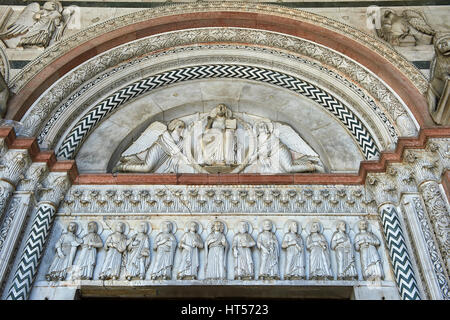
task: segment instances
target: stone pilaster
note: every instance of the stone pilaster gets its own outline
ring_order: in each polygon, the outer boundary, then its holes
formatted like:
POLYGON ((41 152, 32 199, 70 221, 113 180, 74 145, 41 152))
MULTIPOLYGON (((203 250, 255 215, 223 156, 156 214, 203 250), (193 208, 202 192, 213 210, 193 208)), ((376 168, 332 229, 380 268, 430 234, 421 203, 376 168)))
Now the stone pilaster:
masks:
POLYGON ((23 251, 8 293, 7 300, 27 300, 30 293, 32 285, 36 276, 41 259, 44 251, 48 236, 50 230, 53 222, 55 213, 66 192, 70 186, 70 182, 67 173, 59 173, 53 172, 49 174, 47 185, 48 187, 43 189, 43 193, 38 204, 38 208, 23 251))

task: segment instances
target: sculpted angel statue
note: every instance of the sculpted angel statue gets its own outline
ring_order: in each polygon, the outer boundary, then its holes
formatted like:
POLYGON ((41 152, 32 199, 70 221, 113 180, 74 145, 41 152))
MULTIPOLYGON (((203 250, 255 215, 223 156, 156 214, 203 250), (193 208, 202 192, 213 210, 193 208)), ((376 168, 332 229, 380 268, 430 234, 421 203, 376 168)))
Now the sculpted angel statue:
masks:
POLYGON ((164 221, 161 225, 162 232, 157 235, 154 242, 154 249, 156 250, 156 254, 155 261, 152 268, 151 275, 151 280, 160 279, 167 280, 171 279, 172 275, 172 269, 174 261, 174 256, 177 243, 175 236, 173 235, 172 224, 170 221, 164 221))
POLYGON ((118 280, 120 276, 120 270, 121 272, 123 254, 127 248, 127 238, 125 234, 125 223, 119 222, 116 226, 114 232, 108 236, 105 245, 106 255, 99 278, 99 279, 104 280, 110 280, 108 279, 118 280))
POLYGON ((254 125, 254 132, 257 142, 257 150, 251 157, 249 161, 250 165, 245 172, 274 173, 313 172, 324 172, 324 168, 318 156, 289 125, 285 125, 281 123, 268 121, 260 121, 254 125))
POLYGON ((217 166, 231 165, 236 163, 236 140, 235 131, 237 128, 237 124, 236 119, 232 118, 232 112, 224 104, 220 104, 212 110, 207 118, 207 122, 205 130, 202 136, 203 159, 205 164, 217 166))
POLYGON ((298 223, 295 221, 291 221, 288 227, 288 232, 284 235, 282 243, 282 248, 286 250, 286 258, 285 273, 284 278, 288 280, 296 280, 305 278, 305 269, 304 246, 303 241, 298 231, 298 223))
POLYGON ((343 221, 338 221, 337 229, 334 233, 331 240, 331 249, 335 251, 337 267, 337 280, 349 280, 357 278, 357 273, 355 265, 355 261, 351 244, 350 239, 346 231, 346 223, 343 221))
POLYGON ((225 227, 223 223, 219 221, 214 221, 211 232, 207 237, 205 244, 206 265, 205 268, 205 279, 226 279, 226 256, 228 245, 224 232, 225 227))
POLYGON ((60 40, 74 10, 70 8, 64 9, 59 1, 48 1, 44 3, 42 9, 38 3, 34 2, 28 5, 11 25, 9 25, 4 33, 0 34, 0 39, 8 39, 21 36, 21 37, 16 47, 30 47, 34 46, 41 47, 48 47, 51 40, 57 41, 60 40))
POLYGON ((177 279, 197 279, 199 264, 199 254, 198 250, 204 247, 203 241, 200 236, 197 232, 198 230, 198 226, 196 222, 191 222, 189 225, 189 229, 182 237, 179 243, 179 247, 181 251, 181 263, 178 270, 177 275, 177 279))
POLYGON ((321 232, 321 228, 319 222, 313 222, 311 226, 310 234, 306 240, 306 249, 310 252, 309 261, 310 267, 309 274, 309 278, 313 280, 319 280, 328 279, 332 280, 332 273, 330 259, 328 251, 328 244, 326 239, 321 232))
POLYGON ((368 230, 368 221, 362 220, 358 223, 359 229, 359 233, 355 235, 354 243, 356 251, 360 252, 360 256, 363 278, 366 280, 370 280, 377 281, 383 279, 383 272, 380 257, 376 248, 380 246, 380 241, 373 233, 368 230))
POLYGON ((74 276, 75 279, 85 280, 89 280, 93 278, 93 274, 96 263, 97 249, 103 247, 103 242, 98 233, 98 226, 96 222, 93 221, 89 222, 87 228, 89 233, 83 237, 83 242, 81 245, 81 252, 78 258, 76 265, 76 273, 74 276))
POLYGON ((233 239, 232 246, 232 250, 234 258, 234 278, 237 280, 250 280, 254 278, 254 266, 251 249, 257 244, 249 233, 249 226, 247 222, 241 221, 239 224, 239 228, 238 233, 236 233, 233 239))
POLYGON ((260 262, 259 279, 266 280, 279 280, 279 244, 274 232, 272 231, 273 225, 270 220, 265 220, 263 223, 263 231, 258 235, 257 242, 257 246, 260 251, 260 262))
POLYGON ((193 168, 189 166, 189 161, 183 152, 185 125, 183 121, 176 119, 170 122, 167 126, 160 122, 156 121, 152 123, 130 147, 126 151, 122 153, 120 160, 112 172, 139 172, 170 173, 184 172, 185 173, 194 172, 193 168))
POLYGON ((148 230, 148 225, 144 222, 140 223, 138 228, 138 232, 128 239, 127 244, 127 261, 125 266, 126 274, 125 276, 127 280, 131 280, 136 277, 140 277, 138 278, 144 281, 146 272, 150 262, 150 244, 149 239, 147 234, 148 230))
POLYGON ((45 278, 49 281, 65 280, 66 277, 69 271, 72 266, 78 246, 82 243, 82 240, 76 236, 77 228, 77 223, 71 222, 67 227, 67 232, 63 233, 59 240, 57 242, 55 246, 56 253, 53 261, 45 278))

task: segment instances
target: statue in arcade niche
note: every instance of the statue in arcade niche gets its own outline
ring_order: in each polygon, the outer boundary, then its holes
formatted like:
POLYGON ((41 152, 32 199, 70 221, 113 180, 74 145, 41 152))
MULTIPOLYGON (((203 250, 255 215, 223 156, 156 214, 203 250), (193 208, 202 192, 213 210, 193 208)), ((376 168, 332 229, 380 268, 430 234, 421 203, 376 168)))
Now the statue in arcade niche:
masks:
POLYGON ((194 172, 183 152, 185 127, 185 122, 175 119, 167 125, 157 121, 152 123, 141 135, 121 156, 119 162, 113 170, 113 172, 145 172, 166 173, 189 172, 194 172))
POLYGON ((273 229, 273 225, 272 221, 268 220, 263 220, 263 231, 258 235, 257 242, 257 246, 260 251, 260 262, 259 279, 266 280, 279 280, 279 244, 275 234, 272 229, 273 229))
POLYGON ((328 244, 326 239, 321 230, 321 226, 319 222, 315 221, 311 225, 310 233, 306 240, 306 249, 310 252, 309 259, 309 278, 312 280, 323 280, 327 279, 332 280, 333 275, 332 274, 330 258, 328 250, 328 244))
POLYGON ((192 173, 271 173, 324 172, 324 167, 318 155, 300 136, 293 128, 288 125, 265 118, 241 112, 232 112, 225 104, 220 104, 209 112, 187 115, 170 121, 168 125, 158 121, 153 122, 121 155, 119 162, 114 167, 112 172, 192 173))
POLYGON ((365 219, 358 222, 359 229, 359 233, 355 235, 354 244, 355 248, 360 254, 361 265, 362 269, 362 273, 364 280, 379 281, 383 279, 383 272, 380 257, 376 248, 380 246, 380 242, 375 234, 368 230, 368 223, 365 219))
POLYGON ((94 221, 90 221, 87 226, 88 232, 83 238, 83 242, 81 245, 81 251, 76 264, 76 273, 73 274, 73 278, 83 280, 89 280, 93 278, 93 274, 96 263, 97 249, 103 247, 103 243, 98 233, 98 224, 94 221))
POLYGON ((288 280, 292 280, 305 279, 305 268, 304 245, 301 236, 298 232, 299 227, 297 221, 290 221, 288 225, 288 232, 286 232, 283 238, 282 244, 282 248, 286 250, 286 259, 284 279, 288 280))
POLYGON ((172 276, 172 269, 174 261, 174 256, 176 248, 177 242, 175 237, 173 234, 173 224, 169 221, 165 221, 161 223, 161 227, 162 231, 157 235, 154 241, 154 248, 156 252, 155 260, 151 270, 151 279, 154 280, 159 279, 166 280, 170 280, 172 276))
POLYGON ((61 281, 65 279, 72 266, 78 246, 82 243, 82 240, 76 236, 78 225, 74 222, 70 222, 67 227, 67 231, 62 234, 60 238, 55 245, 55 249, 56 253, 53 261, 45 278, 49 281, 61 281))
POLYGON ((178 270, 177 275, 177 279, 188 280, 197 279, 199 266, 199 254, 198 250, 204 247, 203 241, 198 233, 199 225, 195 222, 190 222, 188 227, 188 231, 185 232, 181 239, 179 243, 179 247, 181 252, 181 263, 178 270))
POLYGON ((217 280, 226 279, 226 256, 228 245, 224 232, 225 227, 223 223, 219 221, 215 221, 212 225, 212 229, 210 233, 207 237, 205 243, 205 254, 206 258, 205 273, 205 278, 208 279, 217 280))
POLYGON ((234 259, 234 279, 239 280, 250 280, 254 278, 254 266, 251 249, 257 244, 249 233, 249 224, 245 221, 240 221, 238 227, 238 232, 234 236, 232 244, 232 251, 234 259))
POLYGON ((0 34, 0 38, 10 47, 13 47, 9 41, 4 41, 13 38, 20 38, 15 46, 18 47, 41 47, 45 48, 49 46, 52 41, 59 41, 62 37, 64 31, 75 9, 69 8, 63 9, 62 4, 58 1, 46 1, 42 7, 36 2, 27 5, 14 22, 8 26, 4 32, 0 34))
POLYGON ((127 242, 127 261, 125 266, 126 274, 125 276, 127 280, 131 280, 136 277, 139 277, 139 279, 144 280, 145 278, 146 271, 150 263, 150 244, 148 234, 148 224, 145 222, 141 222, 138 227, 138 232, 129 238, 127 242))
POLYGON ((104 280, 110 280, 108 279, 119 280, 121 268, 123 264, 122 260, 124 252, 127 250, 127 238, 125 234, 125 224, 121 222, 118 222, 115 227, 115 231, 107 237, 105 245, 106 255, 99 278, 99 279, 104 280))
POLYGON ((331 240, 331 249, 335 251, 337 267, 337 280, 352 280, 357 278, 357 273, 355 265, 355 261, 353 253, 353 249, 350 240, 350 238, 346 231, 346 223, 343 221, 339 221, 337 225, 337 229, 334 233, 331 240))

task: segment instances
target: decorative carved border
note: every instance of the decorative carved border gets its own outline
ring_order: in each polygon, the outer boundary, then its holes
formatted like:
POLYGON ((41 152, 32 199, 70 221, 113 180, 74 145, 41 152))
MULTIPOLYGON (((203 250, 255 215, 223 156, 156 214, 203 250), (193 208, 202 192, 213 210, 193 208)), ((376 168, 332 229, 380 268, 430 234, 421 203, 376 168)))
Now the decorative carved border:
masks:
POLYGON ((18 74, 11 80, 13 92, 17 92, 25 86, 31 79, 35 75, 46 66, 77 46, 98 36, 125 26, 155 18, 191 13, 208 12, 233 11, 266 14, 290 19, 294 19, 326 28, 360 43, 374 51, 389 61, 412 82, 421 93, 425 93, 427 86, 427 81, 420 71, 399 54, 389 45, 376 38, 345 24, 333 20, 328 18, 305 11, 278 6, 249 3, 219 2, 211 3, 194 3, 170 5, 141 11, 122 16, 94 25, 83 30, 50 47, 36 59, 30 63, 18 74))
POLYGON ((190 80, 214 78, 234 78, 258 81, 282 87, 302 95, 314 101, 323 107, 336 117, 347 129, 352 135, 361 149, 363 154, 367 160, 376 159, 379 155, 379 150, 373 138, 362 122, 347 106, 326 92, 307 82, 279 72, 250 66, 228 65, 205 65, 199 66, 187 67, 166 72, 141 80, 117 91, 102 101, 88 112, 70 131, 64 139, 57 153, 58 158, 71 159, 75 158, 77 152, 88 135, 101 121, 122 105, 154 89, 167 85, 190 80))

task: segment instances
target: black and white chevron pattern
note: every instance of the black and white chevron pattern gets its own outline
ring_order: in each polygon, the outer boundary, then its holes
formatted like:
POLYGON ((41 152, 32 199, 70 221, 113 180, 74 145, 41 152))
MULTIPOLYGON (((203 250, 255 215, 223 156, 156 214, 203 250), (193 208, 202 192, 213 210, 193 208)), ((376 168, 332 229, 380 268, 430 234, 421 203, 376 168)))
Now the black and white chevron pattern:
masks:
POLYGON ((55 212, 55 207, 46 203, 42 203, 39 207, 35 218, 18 266, 15 273, 7 298, 9 300, 26 300, 28 297, 34 280, 37 273, 39 264, 43 253, 48 233, 49 233, 55 212))
POLYGON ((347 128, 355 138, 367 160, 373 159, 380 154, 373 138, 364 125, 351 110, 338 100, 326 92, 307 82, 285 74, 252 66, 228 65, 202 65, 169 71, 138 81, 114 93, 92 109, 76 124, 65 138, 58 151, 57 156, 66 159, 73 159, 82 142, 88 135, 90 131, 94 128, 106 117, 123 104, 145 93, 157 88, 183 81, 212 78, 230 78, 245 79, 264 82, 291 90, 304 96, 318 103, 339 119, 347 128))
POLYGON ((400 295, 403 300, 420 300, 421 298, 408 252, 405 242, 405 240, 397 214, 395 207, 391 206, 388 206, 381 210, 381 217, 386 240, 387 242, 396 280, 400 295))

